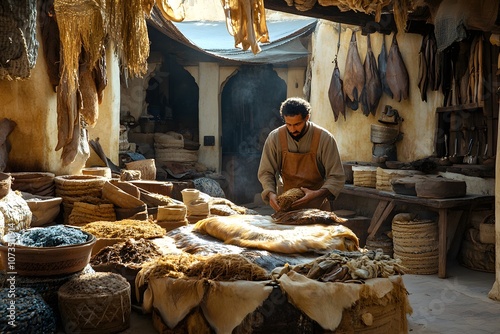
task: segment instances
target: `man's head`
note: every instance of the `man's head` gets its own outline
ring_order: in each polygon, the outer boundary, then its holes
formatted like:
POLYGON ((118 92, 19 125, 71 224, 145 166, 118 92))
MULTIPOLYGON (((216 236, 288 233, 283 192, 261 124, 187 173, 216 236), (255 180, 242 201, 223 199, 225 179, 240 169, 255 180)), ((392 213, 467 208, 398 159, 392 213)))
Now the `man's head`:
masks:
POLYGON ((297 140, 301 138, 307 129, 307 123, 310 118, 310 113, 311 107, 309 103, 305 100, 297 97, 289 98, 282 103, 280 109, 280 114, 282 117, 289 133, 297 140))

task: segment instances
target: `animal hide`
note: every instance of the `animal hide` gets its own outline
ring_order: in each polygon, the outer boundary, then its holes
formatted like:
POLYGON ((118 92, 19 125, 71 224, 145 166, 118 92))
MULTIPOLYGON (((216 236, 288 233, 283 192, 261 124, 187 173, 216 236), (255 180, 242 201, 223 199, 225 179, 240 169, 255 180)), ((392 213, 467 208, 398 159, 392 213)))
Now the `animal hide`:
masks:
POLYGON ((378 68, 383 92, 391 98, 393 97, 393 95, 387 83, 386 77, 387 63, 387 53, 385 43, 385 34, 382 38, 382 46, 381 51, 378 57, 378 68))
POLYGON ((278 211, 282 212, 289 211, 293 202, 305 196, 305 193, 299 188, 292 188, 277 196, 276 200, 279 206, 280 206, 280 210, 278 211))
POLYGON ((394 34, 392 44, 388 56, 386 77, 388 85, 391 90, 394 99, 399 102, 403 99, 408 99, 409 95, 409 76, 403 59, 399 49, 397 41, 396 34, 394 34))
POLYGON ((337 328, 341 321, 344 309, 351 307, 360 297, 361 285, 325 282, 319 282, 315 280, 309 279, 304 276, 291 271, 286 275, 281 276, 278 280, 281 288, 287 295, 290 302, 312 319, 319 323, 323 329, 333 331, 337 328))
POLYGON ((282 225, 274 223, 270 216, 252 215, 234 215, 232 216, 225 216, 211 217, 201 220, 193 226, 193 231, 210 235, 229 244, 245 247, 261 249, 269 251, 289 254, 296 253, 302 253, 316 251, 327 251, 335 249, 352 251, 358 249, 359 241, 355 234, 349 229, 342 225, 332 226, 328 226, 317 224, 302 226, 282 225))
POLYGON ((54 0, 49 0, 45 1, 42 1, 40 15, 40 26, 42 42, 47 70, 50 82, 55 92, 60 80, 59 64, 60 62, 60 40, 59 29, 54 15, 53 4, 54 0))
POLYGON ((274 221, 279 224, 297 225, 320 224, 325 224, 330 225, 335 224, 341 224, 347 221, 346 219, 338 217, 334 212, 319 210, 321 209, 302 209, 286 212, 277 212, 272 215, 274 221))
MULTIPOLYGON (((334 331, 339 325, 342 319, 344 309, 348 309, 356 302, 362 298, 369 301, 385 298, 389 299, 400 298, 405 313, 411 313, 411 307, 408 302, 406 295, 402 293, 404 290, 404 284, 401 276, 393 276, 389 278, 374 278, 365 281, 365 284, 350 284, 331 282, 319 282, 315 280, 309 279, 291 270, 287 275, 283 275, 278 279, 281 289, 288 295, 289 301, 311 318, 317 322, 324 330, 334 331)), ((402 321, 402 327, 400 332, 406 332, 406 321, 402 321)))
POLYGON ((334 120, 337 121, 341 113, 344 117, 344 121, 346 118, 345 105, 345 101, 343 87, 343 82, 340 77, 340 73, 337 60, 335 60, 335 66, 332 75, 328 92, 329 101, 334 115, 334 120))
POLYGON ((367 53, 365 59, 364 65, 365 77, 365 84, 360 98, 362 106, 363 115, 367 116, 370 114, 375 115, 380 99, 382 95, 382 87, 375 57, 372 50, 371 46, 370 33, 367 36, 367 53))
POLYGON ((273 287, 268 285, 269 281, 235 281, 231 282, 213 282, 206 294, 201 306, 204 316, 216 333, 223 334, 231 334, 234 328, 240 324, 246 316, 257 309, 272 292, 273 287))
POLYGON ((361 62, 357 46, 356 36, 356 32, 353 30, 346 60, 345 71, 343 85, 347 106, 353 110, 357 110, 358 108, 359 98, 365 83, 365 77, 364 68, 361 62))
POLYGON ((86 63, 80 65, 79 72, 79 82, 80 84, 78 88, 80 92, 77 96, 79 101, 78 104, 79 108, 79 112, 82 118, 88 126, 93 127, 95 126, 97 122, 99 109, 98 108, 98 95, 96 85, 94 79, 92 75, 92 71, 88 67, 86 63))
POLYGON ((208 286, 205 280, 196 280, 176 279, 167 277, 149 279, 148 286, 143 295, 143 300, 142 307, 145 312, 150 313, 155 309, 160 313, 162 319, 168 327, 172 329, 194 308, 200 304, 204 296, 208 286))

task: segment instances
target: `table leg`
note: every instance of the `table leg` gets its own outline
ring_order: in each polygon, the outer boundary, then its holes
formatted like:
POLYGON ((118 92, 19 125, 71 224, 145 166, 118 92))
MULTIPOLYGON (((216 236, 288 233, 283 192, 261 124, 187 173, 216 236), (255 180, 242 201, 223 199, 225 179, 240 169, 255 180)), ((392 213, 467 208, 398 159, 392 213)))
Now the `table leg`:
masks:
POLYGON ((447 249, 447 223, 448 219, 447 214, 447 209, 439 209, 439 213, 438 228, 439 234, 438 257, 438 278, 446 278, 447 249))
POLYGON ((392 211, 394 209, 395 205, 394 201, 393 200, 386 204, 385 206, 382 213, 376 215, 377 211, 377 209, 375 214, 374 215, 370 224, 369 230, 370 234, 369 234, 368 238, 374 238, 378 230, 382 224, 392 211))

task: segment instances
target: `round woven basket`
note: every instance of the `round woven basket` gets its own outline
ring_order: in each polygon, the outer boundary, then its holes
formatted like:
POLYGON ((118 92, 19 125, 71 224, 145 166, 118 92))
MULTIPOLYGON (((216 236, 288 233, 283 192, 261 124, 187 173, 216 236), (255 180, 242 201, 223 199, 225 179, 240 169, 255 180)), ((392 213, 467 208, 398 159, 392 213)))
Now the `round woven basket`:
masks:
POLYGON ((383 144, 392 143, 397 142, 399 134, 399 130, 397 127, 393 127, 373 124, 371 126, 371 143, 383 144))
POLYGON ((402 265, 406 268, 404 273, 411 274, 434 274, 438 272, 438 246, 439 242, 437 222, 430 220, 421 220, 417 219, 411 214, 402 213, 397 215, 393 218, 392 227, 394 254, 394 258, 398 258, 402 260, 402 265))
POLYGON ((148 180, 155 180, 156 178, 156 170, 155 159, 141 159, 143 160, 132 161, 125 164, 127 170, 137 170, 141 172, 141 179, 148 180))
POLYGON ((131 300, 130 293, 130 285, 126 279, 118 274, 106 272, 97 272, 92 274, 84 274, 65 283, 58 291, 58 297, 59 309, 63 326, 67 332, 90 333, 113 333, 120 332, 130 327, 131 300))

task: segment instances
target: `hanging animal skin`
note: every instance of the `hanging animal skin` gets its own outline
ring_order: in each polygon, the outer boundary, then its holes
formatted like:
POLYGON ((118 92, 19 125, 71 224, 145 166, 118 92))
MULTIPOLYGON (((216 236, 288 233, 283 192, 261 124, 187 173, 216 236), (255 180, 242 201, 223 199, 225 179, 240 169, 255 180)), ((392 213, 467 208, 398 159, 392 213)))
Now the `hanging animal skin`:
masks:
POLYGON ((387 82, 390 89, 393 94, 393 98, 398 102, 402 99, 408 99, 409 95, 409 76, 404 62, 397 43, 396 34, 394 34, 392 44, 388 56, 386 76, 387 82))
POLYGON ((344 121, 346 119, 345 108, 345 102, 343 88, 343 82, 340 77, 340 73, 337 60, 335 58, 335 66, 333 71, 329 88, 328 93, 329 100, 334 114, 335 121, 337 121, 341 113, 344 117, 344 121))
POLYGON ((360 98, 362 106, 363 114, 367 117, 370 113, 375 116, 380 99, 382 95, 382 87, 375 57, 372 50, 371 46, 370 33, 367 36, 367 52, 364 64, 365 78, 365 84, 360 98))
POLYGON ((393 97, 393 95, 387 83, 386 77, 387 63, 387 53, 385 43, 385 36, 386 35, 382 36, 382 46, 381 51, 378 57, 378 66, 379 74, 383 92, 391 98, 393 97))
POLYGON ((348 51, 345 69, 344 82, 343 81, 344 89, 344 94, 346 98, 346 105, 353 110, 357 110, 358 108, 359 98, 365 83, 365 76, 364 69, 358 51, 355 31, 353 31, 348 51))

